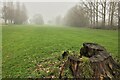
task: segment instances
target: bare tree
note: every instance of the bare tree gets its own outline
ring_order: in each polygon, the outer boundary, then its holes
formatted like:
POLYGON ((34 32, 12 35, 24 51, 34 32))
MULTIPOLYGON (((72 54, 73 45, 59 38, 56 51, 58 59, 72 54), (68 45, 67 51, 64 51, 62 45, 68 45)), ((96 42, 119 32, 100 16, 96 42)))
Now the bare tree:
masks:
POLYGON ((102 26, 105 27, 106 21, 106 0, 102 1, 100 3, 102 7, 102 26))
POLYGON ((11 24, 9 23, 14 24, 12 23, 16 24, 20 24, 24 23, 27 19, 27 14, 25 5, 23 3, 22 8, 19 2, 16 3, 16 7, 14 3, 13 5, 13 2, 4 2, 3 4, 2 13, 2 18, 4 19, 5 25, 7 23, 11 24))
POLYGON ((20 23, 26 23, 27 21, 27 17, 28 19, 27 14, 26 6, 23 4, 22 3, 20 14, 20 23))
POLYGON ((4 19, 5 25, 7 22, 8 11, 8 7, 6 6, 6 2, 3 3, 2 14, 2 18, 4 19))
POLYGON ((109 9, 108 7, 108 25, 110 25, 111 17, 111 7, 112 3, 111 1, 108 5, 109 9))
POLYGON ((38 25, 44 24, 44 22, 43 18, 41 14, 36 14, 33 16, 33 20, 32 18, 31 23, 36 24, 40 24, 38 25))
POLYGON ((83 27, 87 26, 89 23, 89 19, 88 19, 86 11, 83 10, 81 6, 77 5, 73 7, 68 11, 68 12, 64 18, 64 21, 66 25, 70 26, 83 27))
POLYGON ((56 16, 55 23, 57 24, 61 24, 61 19, 63 18, 59 15, 60 16, 56 16))
POLYGON ((101 17, 102 13, 100 9, 99 11, 99 7, 100 3, 99 4, 98 0, 93 0, 95 1, 85 2, 84 1, 82 2, 83 4, 84 9, 88 9, 86 10, 89 14, 89 20, 90 18, 91 27, 97 27, 98 25, 98 19, 103 17, 101 17))
POLYGON ((92 1, 88 2, 81 1, 83 2, 81 3, 79 3, 81 7, 84 7, 82 8, 87 14, 88 12, 88 15, 90 23, 90 27, 94 26, 93 23, 93 5, 92 7, 93 3, 92 1))
POLYGON ((113 23, 114 15, 116 8, 115 10, 117 3, 118 2, 110 2, 112 3, 111 8, 112 6, 111 13, 111 18, 110 25, 113 26, 113 23))
POLYGON ((7 5, 9 9, 8 10, 8 15, 9 23, 11 23, 12 25, 14 18, 14 7, 13 2, 7 2, 8 5, 7 5))
POLYGON ((14 24, 20 24, 20 3, 18 2, 17 1, 16 6, 15 13, 14 24))

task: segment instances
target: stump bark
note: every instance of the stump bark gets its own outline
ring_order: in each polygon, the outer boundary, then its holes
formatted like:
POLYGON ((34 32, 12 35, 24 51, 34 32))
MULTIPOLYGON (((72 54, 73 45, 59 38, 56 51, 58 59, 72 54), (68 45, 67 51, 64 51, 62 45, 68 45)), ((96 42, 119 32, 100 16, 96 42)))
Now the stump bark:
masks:
POLYGON ((84 76, 82 76, 82 69, 83 71, 82 67, 78 66, 81 65, 83 61, 81 60, 82 56, 84 56, 88 58, 89 58, 91 68, 93 72, 92 78, 95 79, 99 80, 104 79, 119 79, 120 77, 119 78, 120 72, 120 65, 114 61, 112 57, 103 46, 100 45, 95 43, 83 43, 83 47, 80 50, 80 57, 74 56, 73 55, 68 57, 68 59, 62 67, 60 73, 60 79, 62 76, 62 74, 65 68, 68 67, 69 67, 69 68, 71 71, 74 78, 84 78, 84 76))
POLYGON ((118 77, 120 78, 118 75, 120 75, 120 65, 114 61, 112 57, 103 46, 100 45, 95 43, 83 43, 83 46, 80 51, 80 55, 83 56, 89 57, 92 69, 94 73, 93 76, 95 78, 104 78, 102 79, 107 78, 111 79, 114 78, 118 78, 118 77))

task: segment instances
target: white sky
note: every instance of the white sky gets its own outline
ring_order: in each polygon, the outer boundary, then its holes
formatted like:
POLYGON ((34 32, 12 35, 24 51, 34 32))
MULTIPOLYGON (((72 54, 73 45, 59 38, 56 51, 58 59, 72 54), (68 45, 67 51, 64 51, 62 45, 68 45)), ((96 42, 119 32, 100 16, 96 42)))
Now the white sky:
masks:
POLYGON ((78 3, 76 2, 25 2, 26 7, 27 9, 27 13, 28 11, 29 16, 32 16, 39 13, 42 15, 46 23, 48 20, 53 20, 55 17, 59 15, 64 16, 68 10, 72 7, 78 3))
POLYGON ((31 17, 36 14, 40 13, 43 17, 45 22, 48 22, 48 20, 53 20, 55 17, 60 15, 61 16, 65 15, 68 10, 72 7, 79 2, 81 1, 79 0, 0 0, 0 4, 2 2, 12 2, 10 1, 15 2, 20 2, 25 3, 29 17, 31 17))
MULTIPOLYGON (((0 0, 0 2, 6 2, 4 1, 10 2, 8 1, 17 2, 15 1, 24 2, 78 2, 82 0, 0 0)), ((89 0, 87 0, 87 1, 88 1, 89 0)))

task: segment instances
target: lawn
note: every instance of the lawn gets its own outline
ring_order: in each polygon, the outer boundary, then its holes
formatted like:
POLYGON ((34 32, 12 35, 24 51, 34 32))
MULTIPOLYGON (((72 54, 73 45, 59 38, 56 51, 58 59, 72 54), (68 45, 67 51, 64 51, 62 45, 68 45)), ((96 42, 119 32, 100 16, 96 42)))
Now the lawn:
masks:
POLYGON ((116 57, 118 54, 118 31, 116 30, 102 30, 96 29, 82 28, 78 28, 54 26, 42 25, 44 26, 30 25, 11 25, 7 26, 3 26, 2 29, 2 77, 5 78, 15 78, 19 77, 24 78, 33 77, 31 78, 38 77, 38 78, 51 76, 54 77, 58 77, 59 69, 59 63, 57 58, 62 54, 64 50, 74 51, 77 53, 79 53, 80 48, 82 47, 82 43, 85 42, 94 42, 100 44, 106 48, 108 52, 110 52, 113 57, 116 57))

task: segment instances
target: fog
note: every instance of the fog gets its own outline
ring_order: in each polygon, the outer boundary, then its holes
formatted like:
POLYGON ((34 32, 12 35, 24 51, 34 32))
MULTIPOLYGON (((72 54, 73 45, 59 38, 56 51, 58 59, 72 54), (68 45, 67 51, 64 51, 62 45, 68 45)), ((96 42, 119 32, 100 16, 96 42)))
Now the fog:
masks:
POLYGON ((43 17, 45 23, 46 23, 50 20, 53 20, 55 17, 61 15, 59 16, 64 16, 69 9, 77 4, 77 2, 25 2, 25 3, 29 17, 31 18, 33 15, 37 14, 41 14, 43 17))
POLYGON ((29 2, 21 0, 22 1, 18 0, 16 1, 14 0, 4 0, 3 3, 3 6, 1 6, 2 3, 0 3, 0 23, 1 22, 4 24, 40 24, 38 25, 47 24, 52 24, 59 25, 72 26, 81 27, 85 26, 89 27, 93 27, 97 28, 102 26, 104 27, 111 26, 117 26, 119 21, 118 20, 118 10, 117 12, 118 7, 118 3, 116 2, 110 2, 110 0, 109 0, 105 2, 103 0, 100 2, 96 2, 95 0, 90 2, 86 2, 85 0, 79 1, 78 0, 74 2, 73 0, 73 2, 70 0, 70 2, 66 1, 60 1, 60 0, 56 2, 52 0, 53 1, 46 1, 48 0, 42 1, 44 0, 36 1, 37 0, 33 1, 33 0, 29 2))

